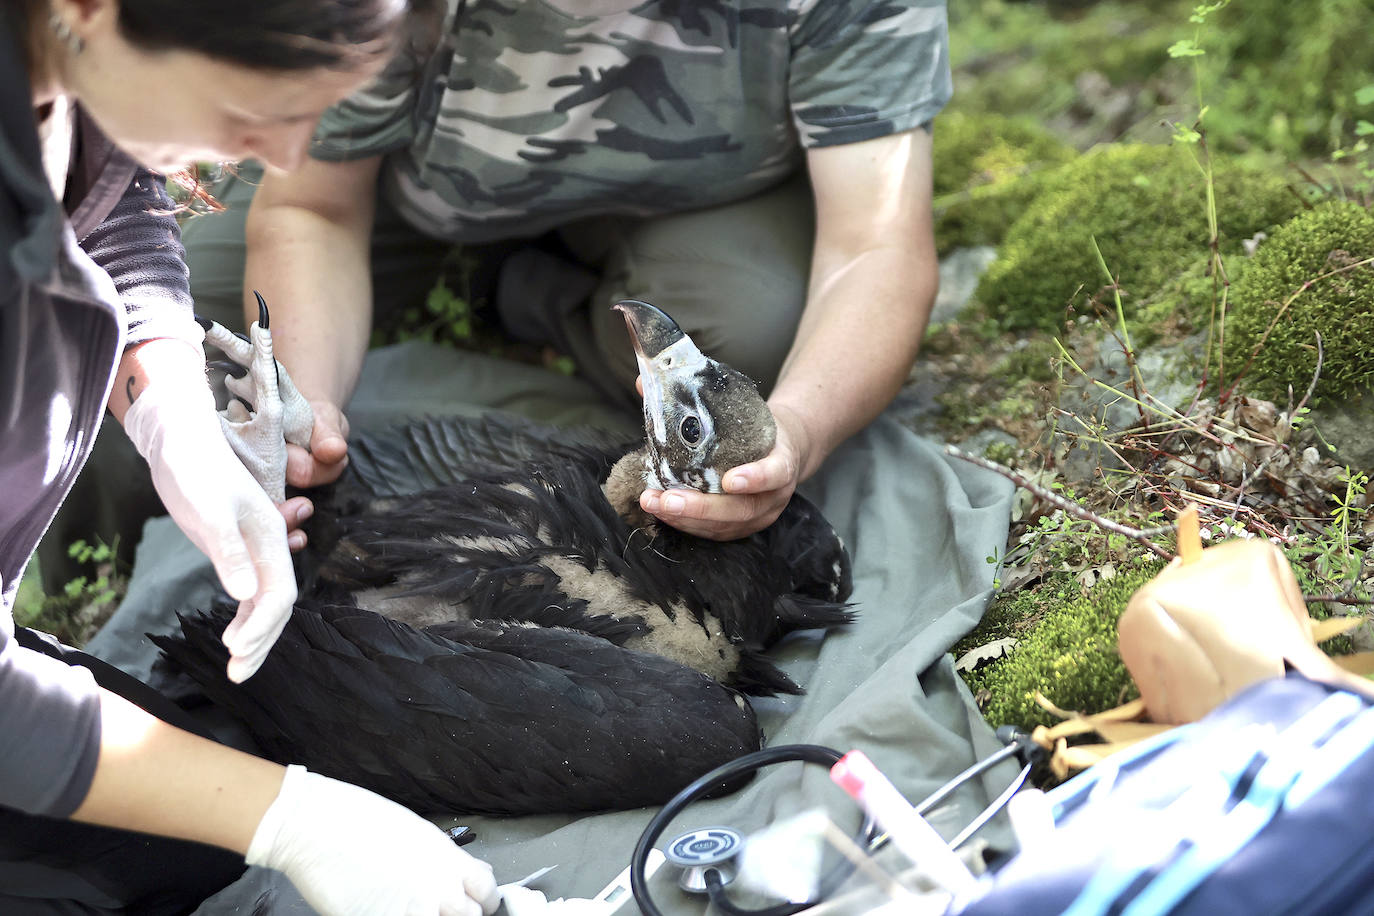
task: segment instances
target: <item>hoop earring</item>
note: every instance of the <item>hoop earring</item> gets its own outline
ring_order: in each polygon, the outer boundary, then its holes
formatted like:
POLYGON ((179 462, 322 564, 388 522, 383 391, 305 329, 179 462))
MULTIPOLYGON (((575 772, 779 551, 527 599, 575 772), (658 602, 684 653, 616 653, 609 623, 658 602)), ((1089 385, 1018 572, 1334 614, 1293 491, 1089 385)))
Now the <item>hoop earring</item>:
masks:
POLYGON ((49 18, 49 24, 51 29, 61 43, 74 55, 78 55, 84 51, 85 44, 83 39, 75 33, 67 22, 56 10, 51 10, 49 18))

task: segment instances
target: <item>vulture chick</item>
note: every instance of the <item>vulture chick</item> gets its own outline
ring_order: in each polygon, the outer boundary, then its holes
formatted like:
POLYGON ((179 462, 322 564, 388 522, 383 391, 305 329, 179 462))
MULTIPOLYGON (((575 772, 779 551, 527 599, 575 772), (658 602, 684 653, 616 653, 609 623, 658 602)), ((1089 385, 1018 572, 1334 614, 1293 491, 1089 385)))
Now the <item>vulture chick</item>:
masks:
POLYGON ((645 440, 631 443, 598 431, 560 429, 501 417, 424 419, 352 443, 350 468, 332 490, 318 495, 301 601, 262 669, 241 686, 227 682, 219 634, 232 616, 228 608, 180 617, 182 635, 155 640, 170 660, 199 683, 207 696, 242 720, 268 755, 366 786, 423 812, 513 814, 610 809, 661 803, 705 771, 761 746, 761 734, 745 695, 801 691, 762 654, 787 632, 848 623, 849 563, 841 542, 814 506, 797 495, 774 526, 731 543, 701 540, 644 517, 637 500, 645 485, 718 491, 724 470, 766 455, 773 445, 773 419, 752 381, 700 353, 669 317, 646 302, 618 303, 631 331, 644 387, 645 440))

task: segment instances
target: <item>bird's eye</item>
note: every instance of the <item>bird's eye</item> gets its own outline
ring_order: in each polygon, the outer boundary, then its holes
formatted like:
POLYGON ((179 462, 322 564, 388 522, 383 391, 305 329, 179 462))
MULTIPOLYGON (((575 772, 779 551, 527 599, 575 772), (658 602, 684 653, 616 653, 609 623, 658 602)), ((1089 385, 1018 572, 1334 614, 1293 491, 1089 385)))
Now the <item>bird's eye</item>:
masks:
POLYGON ((702 428, 699 419, 695 416, 688 416, 681 421, 679 433, 684 442, 694 446, 700 442, 702 435, 702 428))

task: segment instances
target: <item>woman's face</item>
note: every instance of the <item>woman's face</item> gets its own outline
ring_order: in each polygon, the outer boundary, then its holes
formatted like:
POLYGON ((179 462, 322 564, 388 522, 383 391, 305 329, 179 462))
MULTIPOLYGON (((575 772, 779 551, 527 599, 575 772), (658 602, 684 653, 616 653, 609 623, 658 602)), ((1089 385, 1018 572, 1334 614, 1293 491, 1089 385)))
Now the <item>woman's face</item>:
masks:
POLYGON ((82 53, 68 54, 60 69, 62 88, 75 97, 115 143, 141 163, 156 170, 173 171, 196 162, 255 159, 272 168, 289 172, 304 160, 311 137, 322 112, 373 78, 386 62, 381 57, 356 70, 319 69, 296 71, 269 71, 234 65, 191 51, 146 52, 132 44, 115 28, 116 8, 113 2, 86 2, 80 15, 68 20, 86 44, 82 53))

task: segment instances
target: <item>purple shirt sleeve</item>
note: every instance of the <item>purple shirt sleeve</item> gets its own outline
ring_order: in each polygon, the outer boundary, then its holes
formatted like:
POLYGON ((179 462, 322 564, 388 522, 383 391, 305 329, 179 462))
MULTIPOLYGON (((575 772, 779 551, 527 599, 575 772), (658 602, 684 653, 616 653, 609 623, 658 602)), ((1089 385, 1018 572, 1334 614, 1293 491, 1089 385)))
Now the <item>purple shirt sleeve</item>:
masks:
POLYGON ((0 740, 0 804, 28 813, 66 818, 82 803, 90 787, 98 760, 101 736, 100 701, 97 685, 89 671, 21 647, 5 628, 0 627, 0 735, 6 736, 0 740))
POLYGON ((171 211, 176 207, 165 191, 162 180, 146 169, 138 168, 124 194, 106 219, 80 240, 81 248, 112 278, 126 310, 128 324, 127 347, 155 338, 169 337, 183 339, 199 348, 204 334, 193 319, 188 272, 177 222, 171 211))

